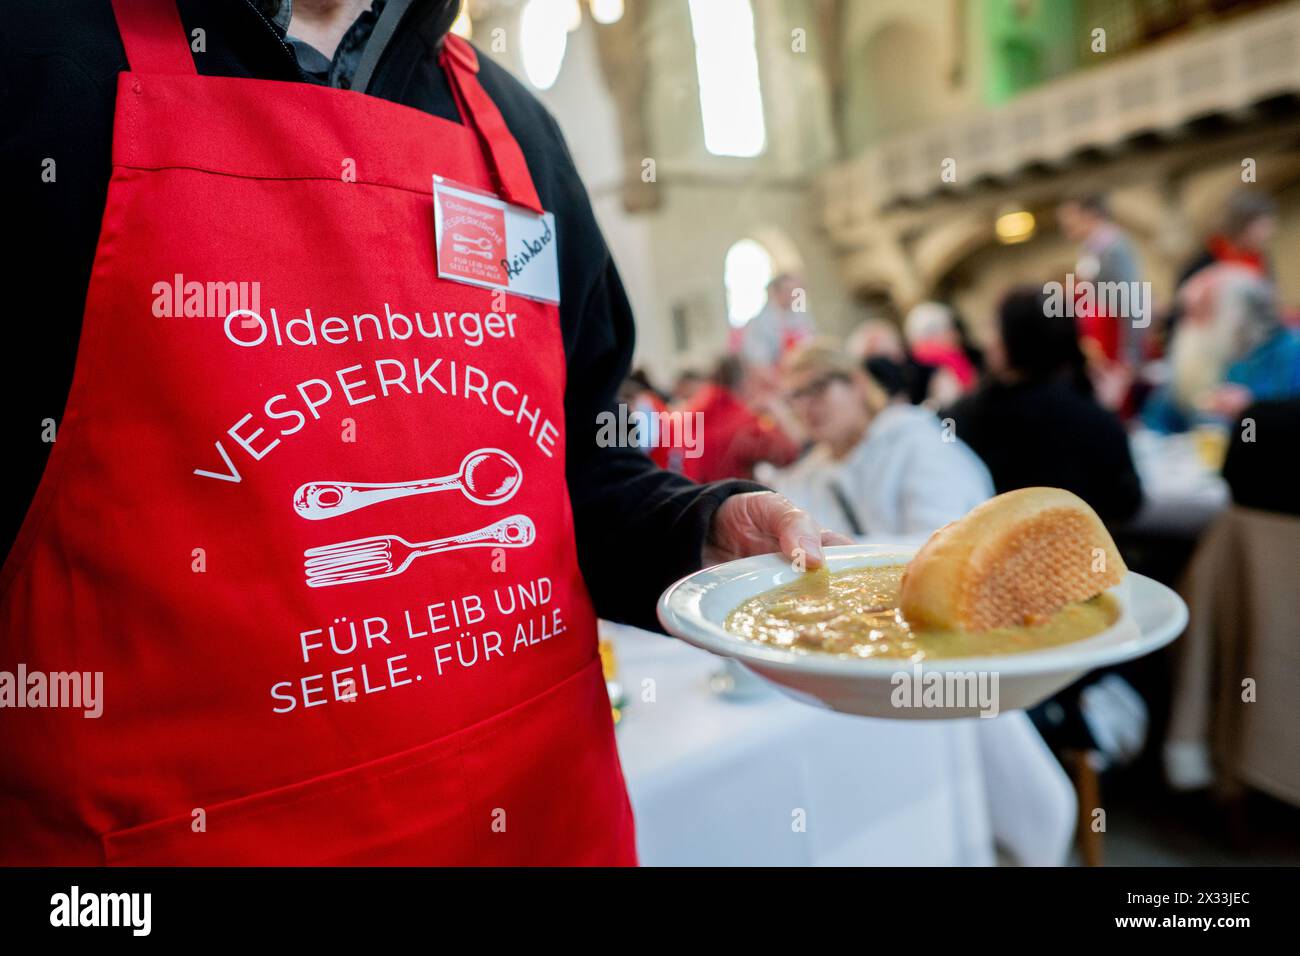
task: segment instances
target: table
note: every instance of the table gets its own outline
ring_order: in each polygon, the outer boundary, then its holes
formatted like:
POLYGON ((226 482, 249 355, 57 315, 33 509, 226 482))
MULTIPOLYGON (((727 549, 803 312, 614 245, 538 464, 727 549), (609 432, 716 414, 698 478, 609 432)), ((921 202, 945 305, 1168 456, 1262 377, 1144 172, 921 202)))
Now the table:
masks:
POLYGON ((1023 713, 956 721, 910 721, 863 718, 815 709, 768 689, 753 701, 730 701, 711 692, 708 678, 722 666, 719 658, 668 637, 601 622, 602 630, 614 643, 621 681, 628 698, 618 730, 618 744, 637 822, 642 865, 987 865, 997 862, 995 843, 1015 861, 1029 865, 1059 865, 1068 858, 1076 816, 1076 801, 1070 781, 1023 713))
POLYGON ((1143 488, 1144 500, 1139 512, 1124 530, 1195 537, 1229 505, 1231 498, 1227 483, 1218 472, 1209 468, 1196 450, 1196 437, 1191 433, 1165 435, 1146 429, 1138 429, 1130 435, 1130 450, 1143 488))

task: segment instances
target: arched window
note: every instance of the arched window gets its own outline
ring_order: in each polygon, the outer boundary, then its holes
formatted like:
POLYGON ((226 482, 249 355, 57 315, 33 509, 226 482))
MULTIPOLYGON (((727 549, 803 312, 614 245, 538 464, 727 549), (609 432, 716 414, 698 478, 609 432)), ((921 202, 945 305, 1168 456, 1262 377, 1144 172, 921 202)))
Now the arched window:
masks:
POLYGON ((751 238, 738 240, 729 249, 724 260, 724 283, 726 291, 728 319, 731 326, 738 328, 744 326, 763 308, 767 300, 767 287, 773 278, 774 266, 773 259, 766 246, 751 238))
POLYGON ((689 0, 706 149, 717 156, 753 157, 762 153, 765 145, 765 125, 756 47, 753 11, 749 0, 689 0))

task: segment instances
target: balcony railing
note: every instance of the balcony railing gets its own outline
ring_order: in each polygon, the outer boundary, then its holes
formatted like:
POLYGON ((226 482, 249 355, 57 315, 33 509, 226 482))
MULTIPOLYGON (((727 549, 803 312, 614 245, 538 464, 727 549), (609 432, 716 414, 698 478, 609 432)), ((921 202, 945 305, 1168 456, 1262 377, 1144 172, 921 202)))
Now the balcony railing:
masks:
POLYGON ((960 190, 984 179, 1004 179, 1034 165, 1058 166, 1080 151, 1111 148, 1140 135, 1172 131, 1202 117, 1234 113, 1279 96, 1300 94, 1300 3, 1234 19, 1170 41, 1146 52, 1127 55, 1113 64, 1077 72, 1026 93, 1001 107, 945 118, 887 140, 826 171, 820 179, 823 222, 832 233, 850 227, 896 202, 921 199, 944 190, 960 190), (942 163, 955 160, 955 183, 941 180, 942 163))

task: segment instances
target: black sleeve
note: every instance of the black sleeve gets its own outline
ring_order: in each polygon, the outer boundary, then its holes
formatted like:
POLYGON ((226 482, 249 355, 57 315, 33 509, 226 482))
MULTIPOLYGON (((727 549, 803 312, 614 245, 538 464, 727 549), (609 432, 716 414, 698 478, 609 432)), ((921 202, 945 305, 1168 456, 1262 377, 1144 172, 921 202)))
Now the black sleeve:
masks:
POLYGON ((702 549, 714 511, 728 495, 763 488, 755 483, 736 481, 699 485, 677 474, 659 468, 637 448, 600 447, 597 442, 597 414, 614 408, 617 389, 628 371, 634 343, 632 312, 617 272, 607 255, 602 277, 591 290, 581 310, 581 327, 571 343, 565 404, 567 436, 567 480, 573 508, 580 565, 598 613, 605 618, 658 630, 654 608, 659 594, 676 579, 700 567, 702 549))
POLYGON ((11 548, 42 476, 50 451, 46 423, 62 421, 78 348, 83 310, 109 181, 116 73, 125 63, 108 0, 69 0, 68 5, 6 2, 0 40, 0 196, 10 231, 1 267, 6 292, 5 373, 0 379, 0 402, 6 413, 0 421, 0 444, 6 456, 6 493, 0 507, 0 558, 11 548))
POLYGON ((1295 449, 1300 443, 1300 399, 1257 402, 1243 412, 1242 419, 1254 422, 1254 428, 1247 432, 1239 421, 1233 429, 1222 475, 1230 486, 1234 502, 1240 506, 1293 515, 1300 514, 1300 499, 1295 492, 1294 459, 1295 449))

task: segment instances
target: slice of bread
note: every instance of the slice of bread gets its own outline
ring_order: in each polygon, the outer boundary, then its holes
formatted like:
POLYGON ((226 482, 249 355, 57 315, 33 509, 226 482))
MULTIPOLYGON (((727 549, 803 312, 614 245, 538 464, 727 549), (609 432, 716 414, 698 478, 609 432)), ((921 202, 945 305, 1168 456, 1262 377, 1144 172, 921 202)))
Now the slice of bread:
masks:
POLYGON ((1068 603, 1088 599, 1117 584, 1127 570, 1108 531, 1092 508, 1077 496, 1060 488, 1026 488, 996 496, 934 533, 905 569, 901 586, 901 610, 911 626, 931 629, 977 631, 1042 622, 1068 603))

